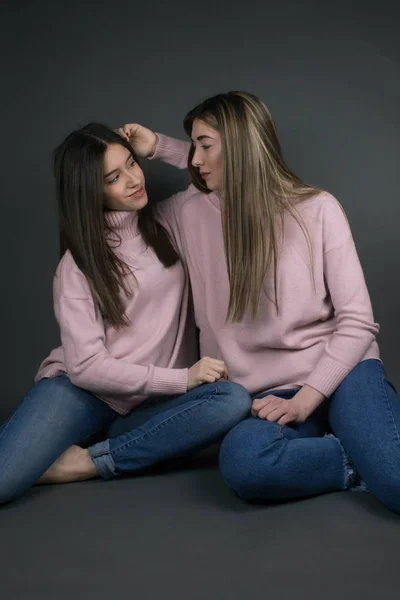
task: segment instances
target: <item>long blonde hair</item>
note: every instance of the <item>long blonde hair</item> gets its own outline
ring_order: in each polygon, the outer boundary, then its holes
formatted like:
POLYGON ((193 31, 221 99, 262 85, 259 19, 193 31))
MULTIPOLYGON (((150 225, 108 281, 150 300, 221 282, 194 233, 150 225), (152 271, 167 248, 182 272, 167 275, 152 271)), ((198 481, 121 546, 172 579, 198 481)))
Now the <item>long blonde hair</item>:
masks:
MULTIPOLYGON (((250 93, 233 91, 209 98, 190 111, 184 119, 184 128, 190 138, 195 118, 202 121, 219 132, 221 136, 223 164, 222 205, 222 225, 230 288, 230 294, 227 318, 237 322, 242 320, 247 309, 251 309, 252 319, 256 317, 265 276, 272 266, 273 272, 275 306, 279 313, 277 282, 279 236, 283 234, 284 212, 289 212, 296 220, 305 235, 312 265, 312 246, 307 230, 296 208, 297 203, 319 192, 317 188, 307 185, 289 169, 284 160, 273 120, 267 107, 260 99, 250 93)), ((195 186, 204 193, 211 193, 200 176, 198 169, 191 164, 195 148, 192 143, 188 164, 191 177, 195 186)))

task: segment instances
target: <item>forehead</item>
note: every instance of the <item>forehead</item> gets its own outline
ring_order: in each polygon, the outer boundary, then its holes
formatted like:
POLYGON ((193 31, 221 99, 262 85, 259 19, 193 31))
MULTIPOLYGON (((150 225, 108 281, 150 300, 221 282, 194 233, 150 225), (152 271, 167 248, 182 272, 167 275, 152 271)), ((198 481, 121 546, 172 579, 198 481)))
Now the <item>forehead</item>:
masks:
POLYGON ((205 122, 198 119, 195 119, 193 123, 192 132, 192 136, 191 136, 193 140, 197 139, 200 136, 208 136, 214 139, 219 139, 220 135, 218 131, 205 123, 205 122))
POLYGON ((106 151, 104 157, 104 166, 106 171, 112 170, 121 166, 125 164, 127 160, 131 153, 123 146, 119 144, 111 144, 107 146, 106 151))

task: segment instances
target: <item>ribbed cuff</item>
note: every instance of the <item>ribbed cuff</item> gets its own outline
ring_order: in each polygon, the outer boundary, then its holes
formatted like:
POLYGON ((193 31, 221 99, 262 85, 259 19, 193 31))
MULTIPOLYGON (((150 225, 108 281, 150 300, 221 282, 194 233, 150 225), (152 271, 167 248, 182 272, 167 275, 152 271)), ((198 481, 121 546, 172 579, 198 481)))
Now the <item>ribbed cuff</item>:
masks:
POLYGON ((151 390, 151 394, 181 394, 186 393, 188 382, 188 369, 170 369, 158 367, 154 367, 151 390))
POLYGON ((155 132, 159 140, 155 152, 148 160, 162 160, 182 169, 187 168, 188 155, 190 146, 189 143, 155 132))
POLYGON ((336 389, 348 374, 352 368, 347 366, 346 366, 327 356, 321 358, 316 367, 304 383, 314 388, 327 397, 331 396, 336 389))

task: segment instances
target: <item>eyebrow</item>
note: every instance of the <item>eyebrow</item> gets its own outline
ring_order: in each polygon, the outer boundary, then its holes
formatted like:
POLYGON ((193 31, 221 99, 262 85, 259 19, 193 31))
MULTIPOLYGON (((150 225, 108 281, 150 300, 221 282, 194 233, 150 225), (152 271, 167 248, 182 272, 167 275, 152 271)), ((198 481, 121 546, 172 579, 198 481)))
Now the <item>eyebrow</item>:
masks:
MULTIPOLYGON (((104 178, 106 178, 112 174, 118 171, 119 169, 117 168, 115 169, 114 169, 104 175, 104 178)), ((126 160, 126 164, 132 157, 132 159, 134 158, 132 153, 130 153, 127 158, 126 160)))
MULTIPOLYGON (((197 141, 200 141, 204 139, 210 139, 214 140, 212 139, 215 139, 210 136, 206 135, 201 135, 196 138, 197 141)), ((192 141, 196 141, 194 140, 192 139, 192 141)))

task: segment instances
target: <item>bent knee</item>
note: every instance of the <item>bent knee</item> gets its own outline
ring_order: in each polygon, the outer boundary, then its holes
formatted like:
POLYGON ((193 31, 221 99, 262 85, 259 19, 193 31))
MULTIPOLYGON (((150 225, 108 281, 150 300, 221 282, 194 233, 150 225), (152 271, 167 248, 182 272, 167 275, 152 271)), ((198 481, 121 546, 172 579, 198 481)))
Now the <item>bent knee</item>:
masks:
POLYGON ((222 395, 229 408, 229 413, 235 416, 237 421, 241 420, 250 415, 251 406, 252 402, 251 397, 247 390, 244 387, 237 383, 222 380, 218 382, 217 389, 219 394, 222 395))
POLYGON ((257 440, 254 430, 254 419, 247 419, 238 425, 227 434, 222 443, 219 458, 219 465, 221 474, 225 482, 230 487, 241 497, 245 499, 268 498, 269 481, 273 487, 274 473, 274 454, 267 443, 261 439, 257 440))

